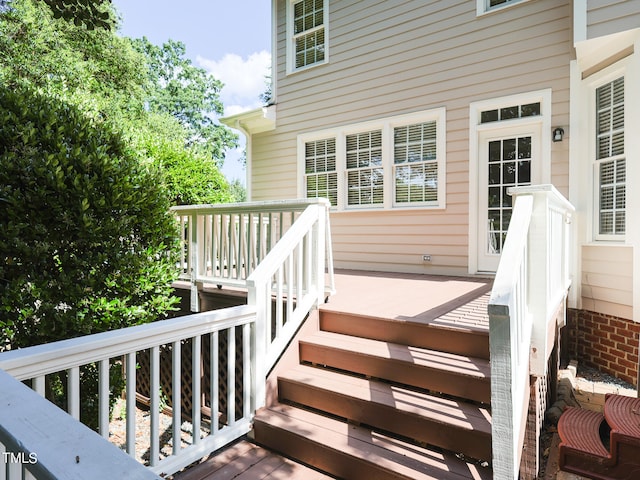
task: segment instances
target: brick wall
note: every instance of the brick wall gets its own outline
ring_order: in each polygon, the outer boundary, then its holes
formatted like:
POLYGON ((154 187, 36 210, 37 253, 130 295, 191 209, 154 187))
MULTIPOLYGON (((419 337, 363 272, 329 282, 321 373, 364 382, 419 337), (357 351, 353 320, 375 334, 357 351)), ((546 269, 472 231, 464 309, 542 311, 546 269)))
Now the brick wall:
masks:
POLYGON ((638 364, 638 346, 640 330, 640 324, 629 320, 589 311, 569 309, 567 313, 567 324, 563 333, 563 359, 575 359, 580 363, 594 368, 637 386, 638 364))

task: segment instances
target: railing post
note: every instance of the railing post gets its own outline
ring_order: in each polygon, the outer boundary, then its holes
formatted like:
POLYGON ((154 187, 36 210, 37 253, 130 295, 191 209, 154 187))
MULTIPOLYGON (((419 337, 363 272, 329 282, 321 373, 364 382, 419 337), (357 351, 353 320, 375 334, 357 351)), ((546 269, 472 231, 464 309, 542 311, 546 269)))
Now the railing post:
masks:
POLYGON ((529 296, 528 307, 533 321, 530 354, 530 374, 537 376, 544 376, 546 372, 546 341, 549 304, 549 293, 548 295, 550 267, 549 263, 550 245, 548 218, 548 202, 545 192, 532 193, 533 199, 533 208, 528 238, 529 256, 528 261, 529 267, 528 298, 529 296))
POLYGON ((269 299, 267 285, 261 282, 256 282, 252 280, 248 280, 248 296, 247 301, 248 305, 253 305, 256 309, 256 320, 252 330, 251 347, 251 372, 253 388, 253 395, 251 399, 251 407, 254 412, 265 404, 266 400, 266 373, 265 369, 268 339, 267 338, 267 328, 266 324, 267 314, 265 307, 266 299, 269 299))
POLYGON ((325 281, 325 263, 326 241, 326 210, 321 206, 319 205, 315 207, 317 212, 317 219, 316 226, 313 237, 314 246, 313 247, 313 252, 315 253, 314 272, 314 280, 317 290, 317 298, 316 305, 321 305, 324 301, 325 293, 324 289, 325 281))

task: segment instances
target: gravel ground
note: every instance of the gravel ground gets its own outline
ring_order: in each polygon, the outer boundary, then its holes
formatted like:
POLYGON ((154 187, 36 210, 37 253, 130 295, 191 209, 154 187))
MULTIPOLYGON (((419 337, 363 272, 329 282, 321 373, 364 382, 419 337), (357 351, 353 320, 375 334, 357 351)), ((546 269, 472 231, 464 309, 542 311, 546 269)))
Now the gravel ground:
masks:
MULTIPOLYGON (((136 459, 145 465, 149 465, 150 449, 150 422, 151 416, 148 409, 136 407, 136 459)), ((126 412, 124 400, 120 400, 114 408, 113 419, 110 423, 109 441, 123 450, 126 449, 126 412)), ((160 451, 160 459, 170 456, 173 450, 173 433, 172 416, 162 412, 159 415, 160 451)), ((193 427, 191 423, 184 421, 181 425, 181 433, 182 449, 193 443, 192 431, 193 427)), ((204 425, 201 429, 201 438, 209 434, 208 425, 204 425)))

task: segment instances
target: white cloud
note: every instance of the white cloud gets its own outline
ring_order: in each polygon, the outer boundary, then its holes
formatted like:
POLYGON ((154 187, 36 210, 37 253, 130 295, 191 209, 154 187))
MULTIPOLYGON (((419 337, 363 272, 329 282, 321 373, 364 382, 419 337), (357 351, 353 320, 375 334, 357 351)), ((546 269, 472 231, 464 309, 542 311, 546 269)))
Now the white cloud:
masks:
POLYGON ((211 60, 198 56, 196 60, 199 65, 210 73, 224 84, 220 96, 225 108, 225 115, 230 115, 246 110, 259 107, 261 103, 259 96, 265 91, 265 77, 269 75, 269 70, 271 63, 271 54, 265 50, 251 54, 247 58, 231 53, 225 54, 221 60, 211 60))

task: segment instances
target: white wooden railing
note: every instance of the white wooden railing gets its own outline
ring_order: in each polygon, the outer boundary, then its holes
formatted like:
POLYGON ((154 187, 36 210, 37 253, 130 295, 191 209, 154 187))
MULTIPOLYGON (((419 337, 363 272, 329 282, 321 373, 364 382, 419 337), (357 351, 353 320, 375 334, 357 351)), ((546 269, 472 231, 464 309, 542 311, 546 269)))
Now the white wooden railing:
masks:
POLYGON ((574 207, 551 185, 516 187, 510 191, 515 200, 513 212, 489 302, 492 405, 493 477, 502 480, 516 480, 518 477, 528 411, 530 375, 544 376, 557 327, 557 313, 563 306, 571 282, 569 267, 569 244, 574 207))
MULTIPOLYGON (((203 284, 245 287, 247 279, 307 207, 313 205, 322 206, 328 219, 329 203, 326 199, 297 199, 280 201, 211 205, 178 206, 172 208, 181 226, 183 245, 180 263, 180 279, 191 282, 191 311, 199 312, 198 289, 203 284)), ((333 291, 333 265, 331 255, 329 225, 326 221, 327 266, 329 275, 328 290, 333 291)))
MULTIPOLYGON (((110 371, 115 364, 125 377, 126 416, 125 449, 130 457, 139 458, 142 452, 136 450, 136 438, 141 432, 137 429, 136 396, 142 360, 149 366, 143 379, 148 385, 150 395, 148 446, 148 470, 154 474, 171 474, 248 432, 256 409, 265 404, 265 377, 312 308, 324 300, 328 223, 328 202, 311 201, 284 232, 278 232, 278 241, 251 271, 246 281, 248 305, 207 312, 8 352, 0 353, 0 441, 0 454, 16 460, 29 459, 33 453, 38 460, 32 468, 23 461, 19 467, 8 463, 3 470, 0 462, 0 479, 55 478, 61 467, 77 456, 97 474, 83 478, 114 478, 111 463, 117 462, 117 454, 126 457, 125 453, 106 444, 110 434, 110 371), (80 387, 85 365, 96 365, 99 373, 98 400, 99 406, 98 435, 79 424, 81 410, 80 387), (44 425, 35 427, 28 417, 30 409, 46 403, 46 410, 62 412, 42 398, 47 388, 47 375, 65 371, 68 415, 51 415, 44 425), (160 420, 163 400, 163 383, 168 376, 171 387, 170 431, 162 432, 160 420), (87 448, 110 451, 103 457, 86 452, 82 442, 72 442, 72 448, 64 440, 69 423, 78 426, 69 433, 81 431, 87 448), (185 390, 190 391, 188 402, 192 405, 186 433, 182 405, 185 390), (35 429, 51 442, 30 443, 35 429), (190 365, 182 365, 182 349, 190 348, 190 365), (11 403, 19 398, 32 398, 28 404, 11 403), (25 393, 22 381, 28 383, 34 391, 25 393), (168 435, 173 439, 169 448, 162 439, 168 435), (167 357, 170 367, 162 367, 167 357), (209 408, 209 417, 203 414, 209 408)), ((115 474, 117 478, 157 478, 137 474, 138 469, 131 467, 130 475, 115 474)), ((248 225, 256 225, 251 218, 262 218, 260 214, 248 214, 248 225)))

